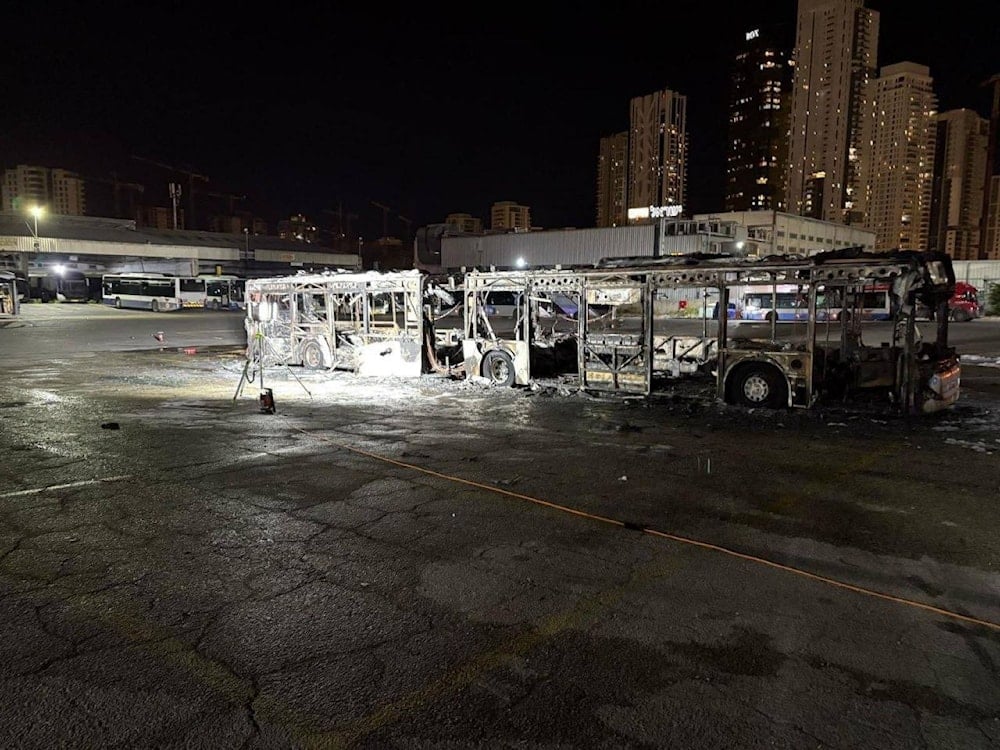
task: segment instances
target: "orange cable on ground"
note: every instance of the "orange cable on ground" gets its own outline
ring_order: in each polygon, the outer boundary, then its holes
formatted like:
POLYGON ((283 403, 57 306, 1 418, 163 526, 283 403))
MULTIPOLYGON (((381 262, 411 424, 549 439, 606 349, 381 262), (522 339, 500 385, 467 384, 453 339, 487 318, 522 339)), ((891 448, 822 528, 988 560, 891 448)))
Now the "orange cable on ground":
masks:
POLYGON ((798 575, 805 578, 864 595, 912 607, 964 622, 1000 631, 1000 623, 976 618, 914 600, 896 596, 848 583, 714 544, 628 523, 621 520, 595 514, 494 486, 446 474, 354 447, 296 427, 299 432, 360 455, 438 478, 521 500, 569 514, 636 531, 688 545, 725 554, 740 559, 798 575))

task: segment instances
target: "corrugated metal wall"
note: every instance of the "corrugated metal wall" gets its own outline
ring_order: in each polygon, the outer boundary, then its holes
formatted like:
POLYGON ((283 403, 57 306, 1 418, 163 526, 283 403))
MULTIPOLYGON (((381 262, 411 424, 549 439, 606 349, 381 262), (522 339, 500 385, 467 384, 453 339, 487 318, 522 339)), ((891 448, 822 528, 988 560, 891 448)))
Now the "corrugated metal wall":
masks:
POLYGON ((987 283, 1000 284, 1000 261, 953 261, 953 266, 957 280, 966 282, 971 284, 981 291, 985 290, 987 283))
MULTIPOLYGON (((472 237, 443 237, 442 242, 442 265, 447 268, 473 267, 486 268, 493 266, 500 268, 516 266, 520 257, 528 267, 563 265, 593 265, 604 257, 650 256, 653 252, 654 224, 619 227, 488 235, 472 237)), ((696 237, 670 237, 670 241, 685 240, 693 249, 681 249, 681 242, 673 252, 693 252, 705 248, 693 246, 704 241, 696 237)))
MULTIPOLYGON (((521 258, 526 267, 565 266, 592 266, 602 258, 644 256, 652 256, 654 241, 654 224, 643 224, 620 227, 516 233, 442 238, 442 265, 447 269, 472 268, 515 268, 521 258)), ((984 289, 988 282, 1000 283, 1000 261, 953 261, 956 278, 984 289)), ((704 238, 699 236, 670 236, 661 238, 662 254, 705 252, 704 238)))

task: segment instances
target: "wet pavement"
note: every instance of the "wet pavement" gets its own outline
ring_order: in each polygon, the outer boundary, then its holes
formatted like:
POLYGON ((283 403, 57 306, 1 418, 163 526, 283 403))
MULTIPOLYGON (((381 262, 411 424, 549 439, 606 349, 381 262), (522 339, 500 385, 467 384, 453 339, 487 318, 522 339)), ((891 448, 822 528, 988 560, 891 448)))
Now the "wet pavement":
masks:
POLYGON ((929 418, 907 419, 857 407, 798 412, 749 411, 667 396, 648 400, 596 398, 550 380, 533 389, 503 389, 437 377, 361 380, 346 372, 325 376, 280 368, 264 374, 276 400, 276 414, 260 413, 257 382, 242 389, 238 318, 200 318, 189 331, 161 314, 172 329, 165 346, 127 345, 116 337, 146 335, 147 322, 95 346, 69 334, 39 357, 22 348, 4 376, 0 410, 0 739, 3 747, 702 747, 995 747, 1000 745, 1000 553, 995 512, 1000 494, 1000 372, 986 353, 962 377, 967 389, 957 408, 929 418))

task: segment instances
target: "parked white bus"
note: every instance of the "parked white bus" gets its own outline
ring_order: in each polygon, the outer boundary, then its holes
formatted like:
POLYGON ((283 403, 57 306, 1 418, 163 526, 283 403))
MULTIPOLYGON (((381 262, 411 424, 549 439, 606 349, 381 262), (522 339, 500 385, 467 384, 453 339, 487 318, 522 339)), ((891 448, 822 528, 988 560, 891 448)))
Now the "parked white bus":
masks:
MULTIPOLYGON (((184 306, 186 301, 183 294, 189 294, 188 302, 190 306, 190 295, 198 292, 182 292, 182 283, 191 280, 181 277, 177 277, 154 273, 123 273, 104 275, 102 279, 102 302, 120 309, 124 308, 145 309, 155 312, 165 312, 177 310, 184 306)), ((198 306, 204 306, 204 282, 201 282, 201 301, 198 306)))
POLYGON ((240 310, 245 308, 244 296, 245 280, 235 275, 222 275, 202 274, 198 278, 206 283, 205 297, 205 307, 216 310, 240 310))
POLYGON ((208 305, 206 281, 202 278, 188 277, 179 277, 178 291, 182 306, 186 308, 204 308, 208 305))

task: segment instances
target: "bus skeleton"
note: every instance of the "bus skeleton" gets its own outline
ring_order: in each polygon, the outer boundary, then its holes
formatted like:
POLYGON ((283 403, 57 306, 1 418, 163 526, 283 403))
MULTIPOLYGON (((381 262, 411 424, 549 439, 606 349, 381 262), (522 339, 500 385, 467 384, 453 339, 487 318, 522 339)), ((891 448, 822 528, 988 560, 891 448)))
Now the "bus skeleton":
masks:
POLYGON ((957 401, 960 371, 957 357, 947 340, 947 314, 938 316, 933 340, 922 340, 914 321, 917 302, 944 311, 955 284, 950 258, 942 254, 907 252, 880 254, 837 251, 799 260, 671 257, 635 267, 469 271, 457 279, 437 280, 420 272, 310 275, 247 281, 247 339, 267 338, 269 357, 260 365, 287 364, 329 369, 349 369, 363 375, 414 376, 431 371, 486 379, 501 385, 527 385, 540 375, 575 375, 580 389, 646 396, 666 384, 696 383, 718 400, 744 406, 811 408, 822 397, 852 397, 871 393, 906 413, 936 411, 957 401), (747 286, 760 286, 766 278, 770 285, 794 285, 804 291, 807 319, 785 323, 730 320, 726 312, 747 286), (875 326, 845 312, 860 304, 857 296, 876 284, 888 286, 896 304, 893 322, 882 325, 884 341, 865 342, 877 334, 875 326), (441 328, 440 304, 445 297, 462 305, 461 328, 441 328), (823 295, 839 300, 841 315, 817 315, 817 299, 823 295), (516 302, 512 310, 493 316, 489 300, 500 292, 516 302), (680 306, 667 301, 678 297, 707 302, 680 306), (708 299, 724 300, 726 304, 709 306, 708 299), (376 303, 390 300, 387 312, 376 303))
POLYGON ((258 359, 254 366, 267 367, 279 364, 300 365, 310 369, 350 369, 361 375, 419 376, 424 370, 425 321, 424 308, 425 283, 421 272, 414 271, 401 273, 317 274, 279 278, 247 280, 246 288, 248 356, 258 359))

